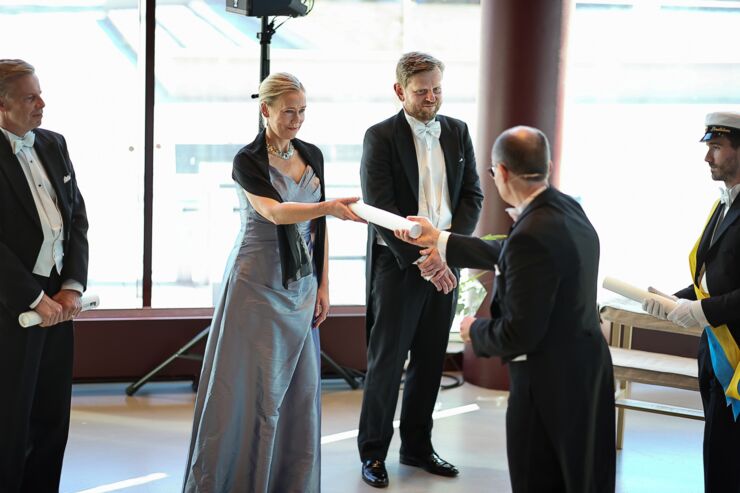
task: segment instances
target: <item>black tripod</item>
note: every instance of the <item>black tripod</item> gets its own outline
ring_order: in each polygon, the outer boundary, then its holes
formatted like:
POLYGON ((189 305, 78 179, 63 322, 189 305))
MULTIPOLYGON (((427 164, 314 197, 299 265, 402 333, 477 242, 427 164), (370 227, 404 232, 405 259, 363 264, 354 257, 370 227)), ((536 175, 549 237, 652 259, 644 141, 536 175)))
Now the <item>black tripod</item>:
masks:
MULTIPOLYGON (((261 54, 260 55, 260 84, 270 73, 270 45, 272 38, 276 31, 275 20, 269 21, 267 16, 263 16, 261 19, 261 32, 256 35, 260 41, 261 54)), ((258 127, 259 131, 264 130, 264 123, 259 106, 258 106, 258 127)), ((257 98, 259 94, 255 94, 251 97, 257 98)))
MULTIPOLYGON (((173 362, 179 358, 188 360, 203 361, 203 355, 189 352, 193 347, 201 341, 206 339, 210 330, 210 324, 198 334, 146 374, 138 380, 127 387, 125 391, 127 395, 132 396, 145 384, 173 362)), ((347 370, 329 357, 323 350, 320 352, 322 360, 328 365, 353 389, 359 388, 360 384, 354 374, 354 370, 347 370)), ((192 385, 194 391, 197 391, 199 381, 196 376, 192 385)))
MULTIPOLYGON (((178 358, 199 361, 203 360, 203 354, 192 354, 188 351, 199 342, 207 337, 210 330, 210 324, 197 335, 145 375, 138 380, 127 387, 125 391, 127 395, 132 396, 145 384, 154 377, 161 371, 178 358)), ((197 376, 193 381, 192 387, 195 392, 197 389, 198 381, 197 376)))

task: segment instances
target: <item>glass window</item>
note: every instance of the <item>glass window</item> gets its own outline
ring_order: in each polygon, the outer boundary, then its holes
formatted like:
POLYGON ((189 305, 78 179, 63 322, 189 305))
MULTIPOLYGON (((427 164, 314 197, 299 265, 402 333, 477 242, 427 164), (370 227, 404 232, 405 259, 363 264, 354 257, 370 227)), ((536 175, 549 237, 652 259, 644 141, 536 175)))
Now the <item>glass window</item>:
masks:
MULTIPOLYGON (((210 306, 218 296, 225 262, 238 230, 235 193, 231 179, 231 161, 237 149, 253 140, 257 129, 257 104, 250 97, 258 89, 260 48, 255 34, 260 31, 260 20, 226 12, 223 0, 195 0, 181 3, 161 2, 157 5, 156 60, 155 169, 153 306, 210 306)), ((475 1, 456 2, 321 0, 306 17, 290 19, 278 28, 271 45, 271 72, 287 71, 296 75, 306 86, 308 102, 307 117, 299 137, 320 146, 325 156, 327 197, 360 196, 359 166, 365 129, 401 110, 393 93, 395 63, 403 51, 426 50, 446 62, 444 114, 463 119, 474 128, 476 112, 479 4, 475 1), (462 25, 477 26, 471 29, 458 29, 462 25)), ((333 304, 364 304, 366 227, 329 218, 331 299, 333 304)))
POLYGON ((593 2, 577 4, 571 23, 561 178, 561 189, 579 198, 601 237, 601 274, 621 278, 644 287, 651 285, 668 292, 690 285, 687 256, 701 232, 721 182, 712 182, 704 157, 707 147, 699 141, 703 134, 705 114, 714 110, 740 110, 740 59, 734 46, 740 10, 733 2, 634 1, 621 3, 593 2))
POLYGON ((53 0, 30 2, 0 1, 0 45, 10 49, 3 56, 23 59, 35 66, 46 104, 43 126, 65 136, 86 204, 90 227, 88 237, 90 245, 89 292, 100 294, 102 306, 106 308, 140 307, 143 245, 143 150, 141 145, 143 120, 137 56, 139 35, 138 0, 107 3, 53 0))
POLYGON ((167 2, 157 4, 155 38, 156 68, 154 180, 153 267, 152 307, 212 306, 219 294, 221 278, 228 254, 237 234, 239 225, 236 194, 231 177, 231 163, 236 152, 254 137, 257 121, 257 110, 250 97, 256 89, 259 78, 259 43, 247 34, 259 27, 257 20, 226 13, 224 1, 167 2))

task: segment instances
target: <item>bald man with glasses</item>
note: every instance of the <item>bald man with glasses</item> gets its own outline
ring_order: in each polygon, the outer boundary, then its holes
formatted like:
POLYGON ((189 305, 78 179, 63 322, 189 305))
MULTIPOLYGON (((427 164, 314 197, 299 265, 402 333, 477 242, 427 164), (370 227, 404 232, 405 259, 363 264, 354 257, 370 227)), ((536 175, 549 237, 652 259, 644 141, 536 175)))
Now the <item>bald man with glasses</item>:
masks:
POLYGON ((598 493, 615 491, 615 453, 614 388, 612 365, 607 344, 601 332, 596 299, 600 240, 583 210, 575 200, 548 185, 550 162, 549 144, 543 132, 530 127, 513 127, 498 137, 493 148, 493 165, 489 171, 503 200, 512 206, 507 211, 515 220, 506 241, 490 241, 437 230, 425 218, 409 217, 422 224, 422 235, 414 241, 406 231, 395 231, 398 238, 419 246, 435 246, 450 266, 492 270, 498 267, 490 318, 465 318, 461 325, 461 335, 480 357, 500 356, 509 366, 510 388, 506 422, 508 463, 513 493, 536 492, 598 493))

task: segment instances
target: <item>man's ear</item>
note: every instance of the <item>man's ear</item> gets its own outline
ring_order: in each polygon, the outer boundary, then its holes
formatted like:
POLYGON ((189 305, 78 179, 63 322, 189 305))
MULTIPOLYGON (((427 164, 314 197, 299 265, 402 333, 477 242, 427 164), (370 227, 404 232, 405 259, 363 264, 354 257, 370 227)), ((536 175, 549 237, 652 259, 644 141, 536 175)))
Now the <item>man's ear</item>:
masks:
POLYGON ((394 91, 401 102, 405 101, 405 95, 403 87, 398 83, 394 83, 394 91))
POLYGON ((510 173, 508 169, 504 163, 499 163, 497 167, 495 172, 496 174, 500 174, 503 182, 505 183, 509 181, 510 177, 510 173))

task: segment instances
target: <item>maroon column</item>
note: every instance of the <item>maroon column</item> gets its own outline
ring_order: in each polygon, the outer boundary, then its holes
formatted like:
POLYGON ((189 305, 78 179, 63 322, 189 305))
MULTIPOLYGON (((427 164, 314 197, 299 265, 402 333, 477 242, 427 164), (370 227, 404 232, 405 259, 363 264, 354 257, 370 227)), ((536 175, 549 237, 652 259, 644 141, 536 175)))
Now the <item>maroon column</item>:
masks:
MULTIPOLYGON (((491 147, 497 136, 505 129, 518 125, 526 125, 539 128, 546 134, 551 143, 553 166, 551 182, 557 186, 561 141, 561 128, 568 16, 570 2, 561 0, 489 0, 481 2, 481 34, 478 129, 476 152, 479 173, 485 196, 481 217, 476 231, 478 235, 507 232, 512 222, 504 210, 506 206, 499 196, 487 170, 491 164, 491 147)), ((464 377, 471 383, 489 388, 508 389, 508 378, 506 367, 502 366, 499 358, 485 359, 476 358, 468 345, 464 355, 464 377)), ((479 315, 489 316, 487 301, 479 315)))

